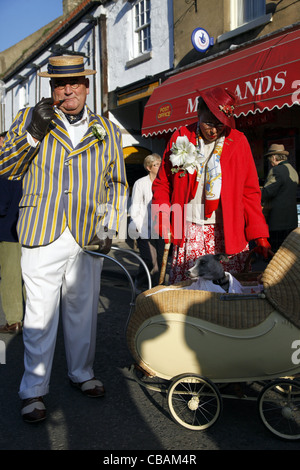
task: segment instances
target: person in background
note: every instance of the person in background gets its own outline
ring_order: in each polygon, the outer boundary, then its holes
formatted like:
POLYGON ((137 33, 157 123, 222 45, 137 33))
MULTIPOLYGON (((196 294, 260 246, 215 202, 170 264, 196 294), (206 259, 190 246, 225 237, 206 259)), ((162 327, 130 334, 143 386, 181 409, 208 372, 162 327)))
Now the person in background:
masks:
MULTIPOLYGON (((6 319, 6 323, 0 326, 0 334, 20 334, 22 331, 22 324, 24 313, 24 305, 21 266, 21 247, 18 241, 16 227, 19 209, 18 205, 22 194, 22 183, 19 181, 9 181, 0 177, 0 276, 0 296, 3 312, 6 319)), ((0 148, 2 148, 6 132, 0 133, 0 148)))
POLYGON ((103 253, 108 253, 111 247, 112 237, 118 230, 121 216, 126 207, 127 184, 120 129, 109 120, 92 112, 85 102, 89 93, 89 75, 94 75, 97 71, 84 68, 83 57, 78 55, 49 57, 48 72, 38 72, 38 76, 50 78, 52 98, 44 98, 33 107, 20 110, 8 132, 0 157, 0 175, 12 180, 23 179, 23 193, 21 201, 17 230, 22 249, 21 268, 26 291, 26 306, 23 328, 25 371, 20 385, 21 413, 25 421, 33 423, 46 419, 46 409, 44 397, 48 392, 57 332, 60 306, 61 310, 69 380, 71 385, 90 397, 102 397, 105 392, 103 383, 94 376, 93 364, 95 353, 98 306, 103 259, 86 252, 83 248, 92 245, 103 253))
POLYGON ((297 203, 297 192, 299 181, 299 177, 297 172, 288 160, 289 153, 282 144, 272 144, 265 155, 269 160, 271 167, 264 185, 262 189, 262 203, 265 209, 265 216, 269 227, 270 235, 269 241, 272 247, 272 251, 276 252, 288 234, 298 226, 297 203))
MULTIPOLYGON (((130 214, 131 220, 129 226, 129 235, 133 238, 137 238, 137 243, 141 257, 150 271, 152 287, 158 284, 165 242, 162 238, 151 239, 151 212, 152 190, 152 184, 156 177, 161 164, 161 156, 155 153, 146 157, 144 161, 144 167, 148 173, 148 175, 137 180, 134 184, 132 192, 132 197, 130 209, 130 214)), ((140 264, 138 272, 135 281, 136 292, 138 293, 147 288, 147 276, 144 267, 140 264)))
POLYGON ((0 134, 0 149, 2 148, 5 138, 7 132, 6 131, 1 133, 0 134))
POLYGON ((198 122, 187 126, 183 126, 174 132, 165 150, 161 167, 153 184, 152 210, 155 230, 167 240, 170 236, 174 247, 169 282, 174 283, 188 278, 187 271, 199 256, 206 254, 225 253, 229 256, 229 262, 223 264, 228 272, 238 272, 242 270, 249 251, 249 241, 255 240, 255 250, 267 256, 270 246, 268 242, 269 231, 261 207, 261 194, 255 165, 249 144, 244 134, 235 129, 234 111, 236 104, 236 98, 231 92, 219 87, 201 93, 198 103, 198 122))

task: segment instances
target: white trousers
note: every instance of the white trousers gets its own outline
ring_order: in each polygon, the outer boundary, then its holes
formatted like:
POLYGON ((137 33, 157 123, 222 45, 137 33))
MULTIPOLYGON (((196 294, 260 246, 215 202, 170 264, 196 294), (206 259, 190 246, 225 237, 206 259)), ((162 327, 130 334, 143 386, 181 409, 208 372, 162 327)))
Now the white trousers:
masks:
POLYGON ((21 399, 42 396, 48 393, 59 319, 60 307, 61 311, 69 379, 75 382, 82 382, 88 380, 94 376, 93 369, 96 341, 96 332, 101 273, 103 262, 103 258, 85 253, 75 240, 67 228, 57 240, 46 246, 31 248, 22 247, 21 267, 26 291, 26 305, 23 334, 24 348, 24 362, 25 370, 20 386, 19 395, 21 399))

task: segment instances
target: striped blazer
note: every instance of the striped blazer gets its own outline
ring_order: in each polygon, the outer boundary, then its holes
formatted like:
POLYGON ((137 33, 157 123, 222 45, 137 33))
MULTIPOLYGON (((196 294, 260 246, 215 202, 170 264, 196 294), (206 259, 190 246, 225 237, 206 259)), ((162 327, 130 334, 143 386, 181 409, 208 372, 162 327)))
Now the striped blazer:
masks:
POLYGON ((29 145, 26 130, 31 120, 33 107, 20 110, 9 131, 0 155, 0 176, 12 180, 23 180, 23 192, 19 207, 19 216, 17 230, 20 243, 25 246, 39 246, 48 244, 58 238, 63 231, 68 226, 78 244, 83 247, 90 242, 96 233, 96 228, 102 226, 118 231, 121 213, 126 210, 127 185, 120 129, 109 120, 95 114, 87 106, 88 118, 88 130, 78 145, 74 148, 61 118, 56 113, 43 140, 36 148, 29 145), (93 135, 92 126, 99 123, 106 131, 105 140, 99 140, 93 135))

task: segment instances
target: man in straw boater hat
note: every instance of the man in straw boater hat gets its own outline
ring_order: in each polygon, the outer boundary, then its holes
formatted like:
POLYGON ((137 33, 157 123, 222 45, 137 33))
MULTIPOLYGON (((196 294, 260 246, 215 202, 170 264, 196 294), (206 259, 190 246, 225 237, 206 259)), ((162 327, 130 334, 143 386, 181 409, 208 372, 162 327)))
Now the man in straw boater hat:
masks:
POLYGON ((153 183, 152 213, 155 220, 154 229, 166 238, 169 223, 173 246, 173 257, 169 280, 172 284, 188 278, 187 270, 194 265, 196 258, 205 254, 226 253, 230 259, 225 265, 227 272, 238 272, 242 270, 249 251, 248 241, 255 240, 255 249, 266 256, 270 247, 268 242, 269 230, 261 210, 261 196, 257 172, 249 144, 244 134, 236 129, 234 114, 236 103, 236 96, 227 89, 217 87, 201 92, 198 102, 198 119, 195 123, 181 127, 175 131, 166 147, 162 163, 157 176, 153 183))
POLYGON ((17 228, 19 240, 22 245, 22 273, 26 289, 27 298, 23 332, 25 351, 25 370, 20 386, 19 395, 22 400, 22 416, 25 421, 36 422, 45 419, 46 411, 43 397, 48 393, 58 322, 59 310, 61 306, 69 382, 88 396, 99 397, 104 395, 104 385, 94 377, 93 367, 101 271, 103 258, 84 252, 83 247, 96 243, 100 251, 107 253, 111 246, 112 235, 118 231, 120 216, 126 205, 127 184, 122 149, 121 133, 118 127, 107 119, 93 113, 86 104, 89 87, 88 75, 96 74, 96 70, 85 70, 82 56, 50 57, 47 72, 37 73, 42 77, 49 77, 52 94, 52 98, 44 98, 32 108, 23 109, 19 112, 10 129, 0 156, 0 175, 9 179, 23 179, 23 191, 17 228))
POLYGON ((269 148, 265 156, 269 160, 271 167, 262 191, 262 202, 265 208, 265 214, 270 233, 270 243, 274 252, 276 252, 288 234, 298 226, 297 203, 297 192, 299 181, 298 173, 288 161, 289 152, 285 150, 284 145, 274 143, 269 148))

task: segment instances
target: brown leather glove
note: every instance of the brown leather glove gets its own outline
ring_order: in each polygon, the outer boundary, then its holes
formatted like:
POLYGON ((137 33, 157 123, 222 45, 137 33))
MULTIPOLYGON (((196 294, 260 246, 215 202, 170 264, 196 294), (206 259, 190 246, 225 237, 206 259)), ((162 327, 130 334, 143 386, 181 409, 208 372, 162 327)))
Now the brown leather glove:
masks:
POLYGON ((108 235, 106 238, 100 239, 96 234, 94 237, 88 245, 84 247, 84 248, 88 250, 97 252, 99 253, 108 254, 111 248, 112 243, 112 239, 108 235))

